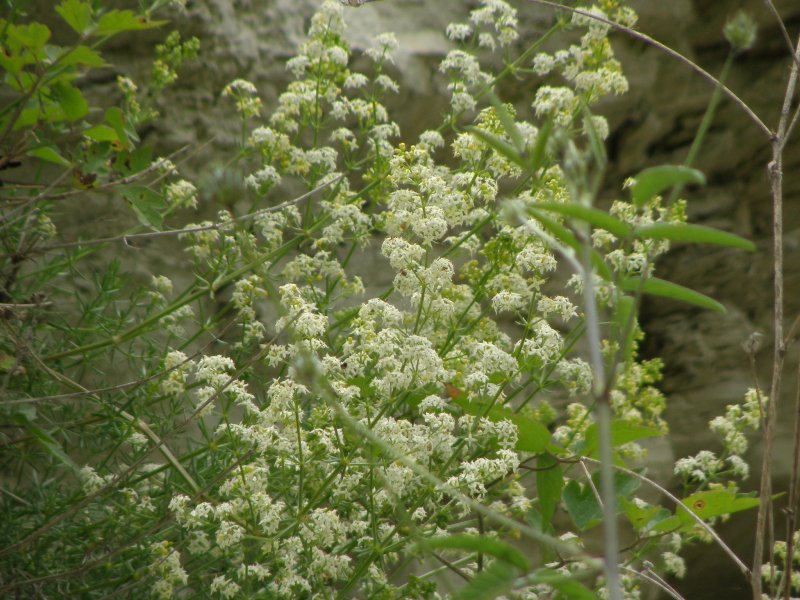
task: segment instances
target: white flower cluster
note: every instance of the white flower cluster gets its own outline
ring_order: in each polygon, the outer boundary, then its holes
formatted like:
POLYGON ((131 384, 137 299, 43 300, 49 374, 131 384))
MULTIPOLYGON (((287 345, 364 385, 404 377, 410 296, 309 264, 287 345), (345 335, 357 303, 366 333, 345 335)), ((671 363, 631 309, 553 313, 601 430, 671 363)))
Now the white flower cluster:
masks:
MULTIPOLYGON (((470 23, 455 23, 448 25, 446 32, 448 38, 454 41, 463 43, 473 39, 478 47, 494 51, 498 46, 506 48, 519 37, 516 10, 503 0, 481 0, 481 5, 470 13, 470 23)), ((451 108, 454 115, 474 110, 476 106, 475 94, 491 82, 491 75, 481 70, 480 64, 473 52, 457 49, 449 52, 440 65, 440 71, 449 75, 451 80, 448 88, 451 92, 451 108)))
POLYGON ((197 189, 192 183, 185 180, 181 180, 167 185, 165 194, 168 207, 174 209, 187 207, 196 208, 197 204, 197 189))
MULTIPOLYGON (((176 494, 170 506, 191 555, 214 554, 214 566, 197 572, 198 583, 223 598, 251 593, 276 598, 323 597, 335 588, 342 595, 380 597, 400 594, 387 575, 410 547, 409 527, 419 539, 463 526, 472 509, 453 490, 517 519, 535 507, 521 465, 531 433, 518 428, 515 410, 535 397, 523 416, 557 428, 551 441, 571 452, 578 450, 594 420, 588 400, 595 379, 588 362, 574 356, 566 330, 581 318, 573 297, 556 293, 546 283, 558 264, 544 237, 528 224, 502 219, 498 206, 501 193, 511 193, 524 208, 538 202, 572 202, 565 175, 549 156, 535 177, 525 178, 519 164, 471 132, 424 131, 417 144, 393 144, 400 132, 381 102, 382 94, 396 91, 396 83, 383 69, 398 45, 391 35, 378 36, 366 52, 372 76, 349 71, 341 4, 327 0, 312 20, 309 39, 287 66, 295 77, 270 118, 242 139, 242 154, 254 163, 245 182, 259 197, 275 187, 316 191, 295 206, 262 209, 245 222, 226 212, 212 230, 190 234, 191 250, 211 293, 228 294, 244 328, 244 344, 230 344, 230 356, 208 356, 169 372, 162 387, 176 395, 190 387, 197 406, 221 412, 208 442, 232 470, 200 501, 176 494), (377 234, 382 241, 379 258, 393 277, 391 289, 379 297, 359 298, 364 287, 347 266, 352 256, 377 234), (271 301, 278 315, 274 322, 258 322, 256 306, 271 301), (551 393, 570 398, 564 417, 551 393), (235 404, 245 416, 237 420, 227 408, 235 404)), ((561 69, 573 87, 540 87, 530 117, 570 127, 581 102, 622 90, 604 28, 578 20, 588 31, 572 54, 536 57, 537 72, 561 69), (600 73, 600 83, 588 83, 589 73, 600 73)), ((447 27, 450 40, 474 44, 449 51, 440 68, 450 77, 451 117, 477 106, 477 94, 493 81, 478 59, 480 48, 511 53, 518 35, 516 12, 502 0, 483 0, 467 22, 447 27)), ((618 419, 662 428, 663 397, 655 389, 659 364, 629 363, 618 376, 610 398, 618 419)), ((541 133, 507 106, 521 138, 512 140, 497 108, 480 110, 475 127, 531 153, 541 133)), ((620 270, 635 271, 637 257, 612 258, 620 270)), ((594 243, 612 253, 618 241, 598 233, 594 243)), ((251 89, 240 82, 229 91, 233 97, 251 97, 251 89)), ((620 206, 615 214, 622 220, 647 218, 620 206)), ((609 283, 597 298, 611 306, 615 290, 609 283)), ((673 574, 681 571, 675 557, 663 556, 673 574)), ((673 218, 652 205, 649 219, 673 218)), ((634 446, 619 449, 623 457, 640 456, 634 446)), ((636 249, 648 261, 659 247, 636 249)), ((608 125, 598 117, 594 126, 604 137, 608 125)), ((178 365, 182 355, 172 353, 167 364, 178 365)))
POLYGON ((228 97, 233 98, 237 111, 241 114, 243 119, 251 118, 256 116, 260 113, 262 105, 261 100, 258 96, 258 91, 254 84, 249 81, 242 79, 236 79, 227 85, 222 92, 223 97, 228 97))
POLYGON ((692 480, 701 482, 714 481, 724 474, 736 479, 745 480, 749 475, 749 464, 740 456, 747 451, 748 442, 745 434, 747 430, 757 430, 761 423, 768 399, 756 389, 751 389, 745 394, 744 403, 727 405, 725 415, 716 417, 709 422, 710 429, 722 437, 724 452, 718 459, 711 451, 702 451, 693 457, 679 459, 675 465, 675 473, 687 480, 692 480))
MULTIPOLYGON (((585 7, 577 7, 587 14, 573 13, 571 25, 586 30, 579 43, 553 53, 538 53, 532 60, 533 71, 542 78, 557 70, 567 80, 571 87, 556 87, 548 85, 540 87, 533 102, 533 107, 537 115, 550 117, 554 122, 564 126, 570 125, 579 112, 580 100, 592 105, 604 96, 624 94, 628 88, 628 82, 622 72, 621 65, 615 58, 608 39, 610 25, 603 21, 608 19, 628 26, 635 21, 636 15, 627 7, 622 6, 617 2, 610 2, 605 5, 610 14, 596 5, 585 7)), ((602 140, 608 135, 608 124, 601 116, 594 119, 594 128, 602 140)))
POLYGON ((281 179, 280 175, 274 167, 270 165, 266 165, 245 179, 245 184, 260 195, 265 195, 271 188, 276 186, 280 183, 281 179))
POLYGON ((180 558, 180 553, 171 547, 169 542, 163 541, 152 544, 149 549, 153 561, 148 570, 155 580, 151 589, 152 596, 161 600, 167 600, 174 597, 175 588, 184 586, 188 580, 188 574, 181 565, 180 558))

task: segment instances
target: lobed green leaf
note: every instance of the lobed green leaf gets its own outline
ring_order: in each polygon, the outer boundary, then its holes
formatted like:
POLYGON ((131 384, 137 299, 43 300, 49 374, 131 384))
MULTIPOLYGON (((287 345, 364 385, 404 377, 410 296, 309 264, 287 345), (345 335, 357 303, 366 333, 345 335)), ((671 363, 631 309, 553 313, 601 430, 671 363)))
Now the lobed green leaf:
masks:
POLYGON ((69 26, 79 34, 83 34, 88 28, 92 21, 92 14, 93 12, 91 3, 79 0, 65 0, 55 8, 56 12, 67 22, 69 26))

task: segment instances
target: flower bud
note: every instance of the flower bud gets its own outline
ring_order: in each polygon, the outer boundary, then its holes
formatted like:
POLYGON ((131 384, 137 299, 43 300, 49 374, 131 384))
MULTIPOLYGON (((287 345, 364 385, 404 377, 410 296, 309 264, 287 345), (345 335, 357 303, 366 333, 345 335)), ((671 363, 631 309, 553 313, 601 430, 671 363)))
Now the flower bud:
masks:
POLYGON ((751 16, 739 10, 733 17, 729 18, 724 27, 723 31, 726 38, 735 52, 742 52, 750 49, 755 42, 757 34, 757 27, 755 22, 751 16))

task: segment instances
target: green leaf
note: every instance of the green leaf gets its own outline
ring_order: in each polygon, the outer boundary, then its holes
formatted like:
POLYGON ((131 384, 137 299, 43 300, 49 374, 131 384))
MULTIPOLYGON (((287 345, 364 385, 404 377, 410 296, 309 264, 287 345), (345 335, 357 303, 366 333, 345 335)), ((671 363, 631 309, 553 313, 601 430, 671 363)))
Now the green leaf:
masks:
POLYGON ((84 131, 83 135, 88 138, 100 142, 115 142, 120 140, 117 133, 113 128, 103 124, 100 124, 92 127, 84 131))
POLYGON ((26 155, 33 157, 65 167, 71 167, 72 163, 62 156, 51 146, 47 146, 34 149, 26 152, 26 155))
POLYGON ((520 156, 524 151, 525 145, 522 136, 514 120, 505 106, 494 93, 491 89, 488 93, 489 98, 496 111, 498 117, 505 132, 511 140, 514 148, 520 156))
POLYGON ((539 501, 539 508, 543 523, 550 523, 561 500, 564 483, 564 479, 563 472, 557 460, 550 453, 539 457, 537 462, 536 481, 536 485, 537 497, 539 501))
POLYGON ((93 32, 97 36, 110 36, 125 31, 141 30, 153 28, 163 25, 167 21, 153 21, 143 16, 137 15, 132 10, 111 10, 102 16, 93 32))
MULTIPOLYGON (((681 507, 677 508, 675 515, 657 522, 651 527, 651 531, 658 533, 680 530, 689 530, 696 526, 696 521, 690 516, 690 511, 700 518, 705 520, 746 510, 757 507, 760 502, 759 498, 752 496, 742 496, 728 490, 712 490, 697 493, 682 499, 683 504, 688 507, 689 511, 681 507)), ((780 497, 780 493, 774 497, 780 497)))
POLYGON ((467 414, 484 417, 494 422, 508 420, 515 424, 518 429, 518 439, 516 447, 517 451, 528 452, 538 454, 545 452, 550 446, 551 435, 548 429, 541 423, 525 415, 517 413, 503 406, 494 406, 489 410, 487 404, 478 402, 470 402, 464 397, 453 398, 454 403, 461 407, 467 414))
POLYGON ((143 186, 132 186, 121 191, 123 195, 131 206, 139 221, 143 225, 157 231, 161 230, 163 223, 163 217, 162 212, 165 208, 165 203, 162 197, 148 188, 143 186))
POLYGON ((521 574, 516 568, 504 562, 499 561, 494 563, 479 573, 453 596, 455 600, 490 600, 502 595, 514 588, 517 577, 521 574))
MULTIPOLYGON (((4 51, 0 51, 0 68, 15 76, 20 74, 25 65, 31 62, 35 62, 35 60, 30 54, 26 53, 26 56, 21 56, 18 51, 13 51, 9 48, 5 48, 4 51)), ((7 79, 6 83, 11 84, 15 80, 12 78, 5 78, 7 79)), ((0 24, 3 22, 0 19, 0 24)))
POLYGON ((499 154, 506 157, 507 159, 521 167, 524 171, 530 168, 521 154, 511 145, 504 140, 480 128, 470 126, 465 128, 470 133, 481 140, 487 145, 495 150, 499 154))
POLYGON ((427 550, 445 549, 487 554, 516 567, 522 571, 530 570, 530 564, 522 552, 513 546, 501 540, 478 535, 466 534, 456 534, 454 535, 432 537, 419 542, 418 547, 427 550))
MULTIPOLYGON (((717 301, 701 293, 668 281, 653 277, 648 277, 643 284, 642 291, 646 294, 668 298, 716 311, 722 313, 726 312, 725 307, 717 301)), ((635 292, 639 289, 641 278, 637 277, 630 277, 623 280, 621 286, 623 290, 630 292, 635 292)))
MULTIPOLYGON (((758 506, 760 502, 759 498, 751 496, 738 496, 734 492, 726 490, 713 490, 696 493, 681 500, 695 515, 705 520, 750 509, 758 506)), ((686 524, 693 524, 694 520, 685 509, 679 507, 675 514, 686 524)))
POLYGON ((70 26, 74 30, 79 34, 83 34, 85 32, 92 20, 92 7, 90 3, 77 0, 65 0, 54 9, 70 26))
MULTIPOLYGON (((540 211, 531 208, 530 212, 543 227, 560 242, 573 249, 577 255, 584 251, 583 245, 578 241, 574 234, 561 224, 546 216, 540 211)), ((594 269, 604 280, 609 281, 613 278, 613 274, 601 255, 592 248, 590 248, 590 256, 592 265, 594 269)))
POLYGON ((16 367, 17 363, 17 357, 12 354, 8 354, 0 350, 0 373, 9 373, 16 367))
POLYGON ((649 168, 644 170, 634 177, 635 182, 631 187, 631 194, 633 203, 640 208, 653 198, 674 185, 692 183, 704 186, 706 180, 702 172, 685 166, 667 165, 649 168))
POLYGON ((538 171, 542 166, 546 157, 547 142, 553 129, 553 123, 551 119, 547 119, 539 129, 535 145, 531 153, 530 166, 532 171, 538 171))
POLYGON ((64 451, 61 446, 48 432, 33 424, 24 413, 18 411, 14 416, 17 422, 26 429, 26 430, 43 448, 63 465, 75 471, 80 469, 64 451))
POLYGON ((138 173, 149 167, 152 161, 152 150, 147 146, 142 146, 137 148, 129 155, 130 161, 130 169, 127 173, 138 173))
POLYGON ((55 100, 61 107, 66 118, 71 121, 75 121, 80 119, 88 113, 88 104, 80 90, 63 80, 59 80, 52 85, 52 92, 55 100))
MULTIPOLYGON (((611 425, 611 437, 612 445, 615 449, 624 444, 647 438, 660 437, 663 435, 659 429, 632 424, 628 421, 622 420, 614 420, 611 425)), ((599 434, 597 424, 592 424, 586 429, 584 444, 580 454, 595 458, 599 457, 599 434)))
POLYGON ((9 26, 7 33, 9 38, 14 40, 21 46, 29 49, 38 56, 41 56, 40 52, 44 47, 51 35, 49 28, 39 22, 35 22, 25 25, 9 26))
POLYGON ((616 302, 614 309, 614 322, 616 329, 616 333, 621 342, 620 346, 622 355, 621 359, 623 363, 627 364, 632 358, 634 338, 636 330, 636 302, 634 297, 619 293, 616 302))
POLYGON ((80 45, 64 55, 57 62, 61 66, 81 65, 91 67, 102 67, 106 65, 105 61, 97 51, 84 45, 80 45))
POLYGON ((596 594, 584 586, 571 575, 567 575, 551 569, 538 569, 530 578, 533 583, 538 583, 545 584, 554 588, 561 593, 562 597, 571 600, 597 600, 596 594))
MULTIPOLYGON (((637 477, 618 471, 614 471, 613 475, 614 489, 618 502, 624 499, 629 499, 636 490, 641 486, 641 482, 637 477)), ((592 476, 595 485, 599 490, 601 486, 601 475, 600 471, 596 471, 592 476)))
POLYGON ((624 513, 633 527, 637 530, 643 531, 647 531, 667 519, 671 517, 671 512, 663 507, 650 505, 640 506, 636 503, 623 498, 620 503, 624 513))
POLYGON ((593 116, 585 102, 581 102, 581 108, 583 115, 583 120, 584 128, 589 138, 591 150, 596 163, 600 165, 605 165, 607 161, 605 146, 594 124, 593 116))
POLYGON ((582 531, 590 529, 602 522, 603 512, 601 507, 590 485, 584 485, 574 480, 570 480, 564 488, 563 493, 563 500, 566 508, 577 528, 582 531))
POLYGON ((595 208, 572 203, 537 203, 532 205, 532 208, 554 212, 589 223, 596 228, 603 229, 611 233, 621 239, 625 239, 630 235, 632 231, 630 227, 615 217, 604 211, 595 208))
POLYGON ((680 223, 655 223, 650 225, 637 228, 634 232, 635 237, 647 239, 664 239, 674 241, 710 244, 753 251, 757 250, 755 244, 751 241, 731 233, 700 225, 680 223))
POLYGON ((21 113, 13 125, 13 130, 18 130, 36 124, 42 116, 42 111, 41 107, 37 105, 33 105, 25 108, 21 113))
POLYGON ((105 121, 113 128, 117 135, 117 138, 122 148, 127 149, 130 145, 126 131, 124 113, 117 107, 112 107, 107 109, 105 115, 105 121))

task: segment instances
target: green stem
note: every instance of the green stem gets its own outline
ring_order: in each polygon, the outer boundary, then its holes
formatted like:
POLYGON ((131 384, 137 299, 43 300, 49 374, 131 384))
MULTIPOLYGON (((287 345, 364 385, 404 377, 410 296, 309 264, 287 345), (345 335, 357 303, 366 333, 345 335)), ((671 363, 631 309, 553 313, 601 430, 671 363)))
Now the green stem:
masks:
MULTIPOLYGON (((693 141, 683 165, 689 167, 693 164, 698 155, 707 134, 711 126, 722 97, 722 88, 729 75, 735 55, 732 49, 727 57, 719 77, 719 85, 715 88, 693 141)), ((668 205, 672 204, 679 196, 685 187, 682 183, 674 187, 666 203, 668 205)))

